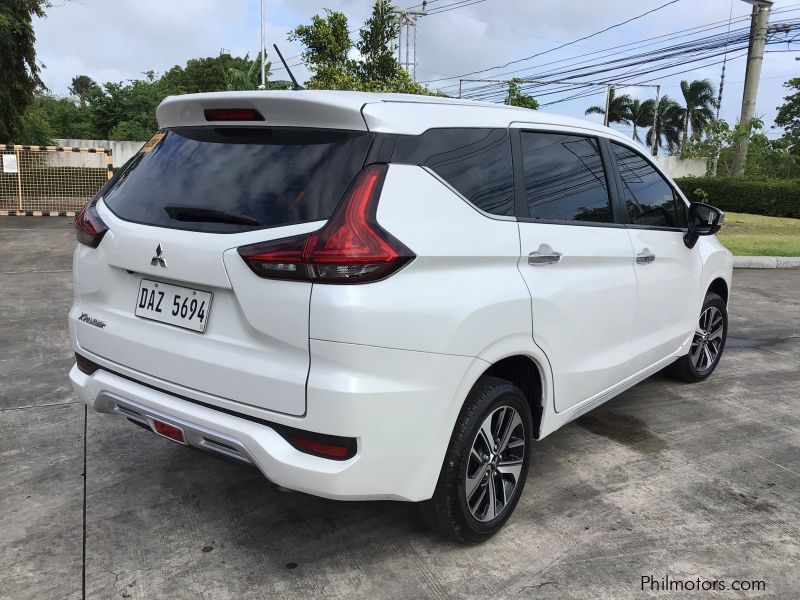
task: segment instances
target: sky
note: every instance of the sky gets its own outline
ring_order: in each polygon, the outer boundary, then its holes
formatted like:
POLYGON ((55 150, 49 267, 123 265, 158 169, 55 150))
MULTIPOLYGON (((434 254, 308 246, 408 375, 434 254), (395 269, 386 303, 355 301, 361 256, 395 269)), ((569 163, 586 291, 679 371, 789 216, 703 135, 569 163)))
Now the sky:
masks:
MULTIPOLYGON (((76 74, 85 74, 102 83, 142 78, 145 71, 163 72, 194 57, 213 56, 224 50, 235 55, 257 54, 259 43, 259 1, 255 0, 55 0, 44 19, 35 20, 38 60, 45 65, 41 78, 53 93, 67 96, 69 82, 76 74)), ((422 82, 457 75, 497 65, 552 48, 663 5, 668 0, 594 0, 564 0, 545 2, 529 0, 488 0, 419 19, 417 30, 417 79, 422 82)), ((577 58, 593 51, 727 19, 732 10, 733 18, 749 15, 752 6, 741 0, 680 0, 663 9, 585 41, 519 64, 515 68, 540 67, 558 59, 577 58)), ((370 13, 371 0, 265 0, 268 47, 277 42, 300 82, 310 75, 300 63, 300 45, 287 40, 287 32, 328 8, 346 13, 351 29, 361 26, 370 13)), ((770 126, 786 92, 783 82, 800 74, 799 52, 774 52, 765 55, 756 112, 770 126)), ((720 116, 734 124, 740 113, 746 59, 729 57, 720 116)), ((709 78, 718 86, 721 66, 717 65, 659 80, 663 94, 680 98, 680 80, 709 78)), ((587 106, 604 102, 602 89, 596 95, 546 107, 551 112, 582 117, 587 106)), ((776 0, 772 10, 789 10, 784 15, 773 15, 771 21, 800 17, 800 0, 776 0)), ((632 88, 622 91, 643 99, 654 96, 654 89, 632 88)), ((457 84, 445 91, 456 92, 458 78, 429 83, 432 88, 457 84)), ((428 8, 450 4, 456 0, 438 0, 428 8)), ((284 70, 275 69, 273 78, 286 79, 284 70)), ((408 7, 419 0, 406 0, 399 6, 408 7)), ((498 69, 476 77, 492 77, 498 69)), ((598 115, 585 117, 601 121, 598 115)), ((781 134, 773 129, 771 137, 781 134)), ((614 126, 626 132, 630 128, 614 126)), ((277 57, 270 57, 277 66, 277 57)))

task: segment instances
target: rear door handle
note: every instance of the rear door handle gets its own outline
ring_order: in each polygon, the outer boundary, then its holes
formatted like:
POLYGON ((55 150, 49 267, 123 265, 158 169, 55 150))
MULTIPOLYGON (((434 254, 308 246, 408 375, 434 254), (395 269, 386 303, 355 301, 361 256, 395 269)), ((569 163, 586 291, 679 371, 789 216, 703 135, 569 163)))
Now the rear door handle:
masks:
POLYGON ((636 255, 636 264, 648 264, 654 262, 656 258, 655 254, 649 251, 649 249, 645 248, 640 253, 636 255))
POLYGON ((541 266, 558 263, 562 257, 561 253, 550 251, 552 252, 544 252, 536 251, 529 254, 528 259, 528 265, 541 266))

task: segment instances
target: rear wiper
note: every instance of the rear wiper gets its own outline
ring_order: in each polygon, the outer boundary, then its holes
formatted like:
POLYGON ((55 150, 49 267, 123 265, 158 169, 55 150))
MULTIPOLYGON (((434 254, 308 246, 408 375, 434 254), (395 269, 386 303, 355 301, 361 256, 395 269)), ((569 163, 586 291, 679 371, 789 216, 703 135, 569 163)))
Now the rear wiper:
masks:
POLYGON ((224 223, 248 225, 262 225, 258 220, 242 215, 223 211, 200 207, 181 205, 171 205, 164 207, 165 212, 172 218, 179 221, 188 222, 205 222, 224 223))

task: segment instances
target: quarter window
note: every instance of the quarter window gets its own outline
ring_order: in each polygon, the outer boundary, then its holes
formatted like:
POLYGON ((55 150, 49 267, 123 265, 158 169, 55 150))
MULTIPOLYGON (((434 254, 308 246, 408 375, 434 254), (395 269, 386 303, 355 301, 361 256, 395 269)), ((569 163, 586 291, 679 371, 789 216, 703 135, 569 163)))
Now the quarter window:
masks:
POLYGON ((507 129, 491 129, 450 128, 444 129, 431 129, 418 136, 401 136, 394 151, 392 162, 422 165, 430 168, 478 208, 486 212, 498 215, 513 215, 513 175, 510 139, 507 129))
POLYGON ((634 151, 613 142, 612 147, 620 173, 623 190, 623 198, 631 224, 665 227, 683 227, 685 220, 685 204, 675 193, 672 187, 653 167, 646 159, 634 151))
POLYGON ((521 142, 525 183, 525 192, 528 216, 536 219, 599 222, 613 222, 613 216, 609 197, 607 181, 597 141, 593 138, 555 133, 521 132, 521 142))

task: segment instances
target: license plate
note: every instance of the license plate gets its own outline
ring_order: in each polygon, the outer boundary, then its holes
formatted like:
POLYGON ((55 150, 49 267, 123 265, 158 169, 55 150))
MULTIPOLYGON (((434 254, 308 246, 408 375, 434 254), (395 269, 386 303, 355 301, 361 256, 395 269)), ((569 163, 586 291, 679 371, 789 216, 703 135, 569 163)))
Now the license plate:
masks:
POLYGON ((210 292, 142 279, 140 285, 136 302, 135 315, 141 317, 196 331, 201 333, 205 331, 211 306, 212 296, 210 292))

